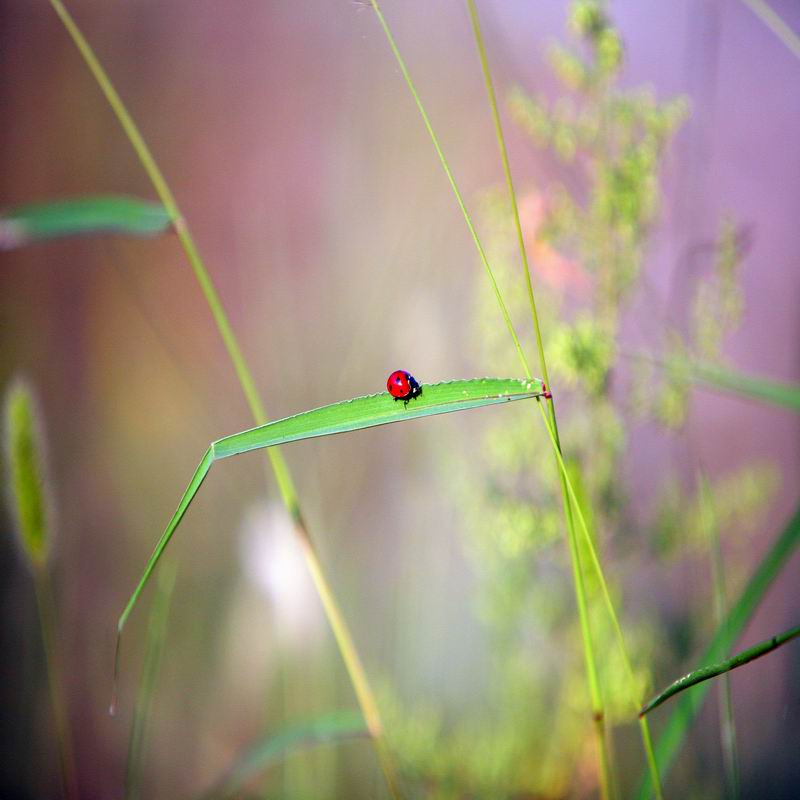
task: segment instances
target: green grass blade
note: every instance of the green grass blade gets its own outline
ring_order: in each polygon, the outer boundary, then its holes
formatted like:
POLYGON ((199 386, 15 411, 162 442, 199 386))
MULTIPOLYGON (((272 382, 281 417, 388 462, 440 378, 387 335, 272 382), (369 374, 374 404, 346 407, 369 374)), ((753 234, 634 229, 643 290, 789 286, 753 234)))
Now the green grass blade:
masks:
MULTIPOLYGON (((758 568, 744 589, 725 620, 717 629, 711 642, 700 659, 701 663, 715 663, 725 658, 776 577, 800 544, 800 507, 799 505, 784 530, 760 563, 758 568)), ((663 780, 667 774, 688 731, 699 711, 710 686, 708 685, 683 695, 677 703, 656 745, 656 756, 663 780)), ((645 776, 637 794, 638 800, 646 800, 651 794, 649 777, 645 776)))
POLYGON ((797 626, 761 642, 719 663, 698 669, 675 681, 645 704, 640 711, 640 716, 645 715, 675 695, 691 687, 742 666, 771 652, 796 637, 800 635, 800 626, 797 626))
MULTIPOLYGON (((536 379, 531 380, 485 378, 424 385, 422 395, 409 403, 397 402, 386 392, 343 401, 295 415, 226 437, 212 443, 203 457, 146 566, 142 576, 119 620, 114 683, 118 673, 120 636, 125 624, 159 559, 215 461, 254 450, 276 446, 296 441, 351 431, 429 416, 536 397, 542 394, 542 382, 536 379)), ((114 698, 111 709, 113 714, 116 704, 114 698)))
POLYGON ((674 365, 679 369, 685 369, 693 382, 712 388, 759 400, 800 412, 800 385, 776 382, 753 376, 740 373, 714 365, 688 362, 684 364, 674 365))
POLYGON ((114 233, 140 237, 150 237, 165 232, 171 225, 171 218, 168 212, 162 205, 124 196, 100 196, 50 202, 15 208, 0 215, 0 250, 8 250, 24 246, 34 242, 56 238, 114 233))
POLYGON ((207 799, 228 797, 240 791, 247 782, 276 765, 293 753, 313 746, 338 742, 360 738, 369 738, 370 734, 364 722, 363 716, 358 711, 338 711, 294 725, 253 745, 230 769, 210 791, 202 796, 207 799))
MULTIPOLYGON (((166 209, 222 339, 256 424, 265 424, 268 420, 267 413, 252 374, 209 273, 199 252, 190 229, 181 212, 170 188, 141 133, 91 46, 61 0, 50 0, 50 5, 61 21, 112 109, 152 183, 160 201, 166 209)), ((375 698, 353 638, 319 560, 309 531, 304 521, 293 480, 280 450, 272 447, 267 453, 282 499, 293 520, 295 532, 303 550, 310 573, 374 742, 391 798, 399 798, 394 768, 386 747, 381 719, 375 698)), ((116 700, 112 697, 112 710, 116 700)))
POLYGON ((214 461, 248 451, 304 439, 346 432, 423 417, 534 397, 543 394, 542 382, 537 379, 529 380, 485 378, 453 381, 423 386, 423 394, 406 405, 401 401, 395 401, 387 392, 355 398, 305 412, 218 440, 213 445, 214 461))

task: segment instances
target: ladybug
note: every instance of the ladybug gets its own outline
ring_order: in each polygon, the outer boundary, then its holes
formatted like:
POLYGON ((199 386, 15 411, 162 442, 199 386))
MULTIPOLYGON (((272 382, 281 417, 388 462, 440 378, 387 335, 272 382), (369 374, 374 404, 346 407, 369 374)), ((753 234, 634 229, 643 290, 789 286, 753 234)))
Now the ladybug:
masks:
POLYGON ((407 406, 410 400, 419 397, 422 393, 422 389, 420 385, 416 380, 409 372, 402 370, 397 370, 389 375, 387 382, 387 391, 394 397, 395 401, 400 400, 404 400, 404 406, 407 406))

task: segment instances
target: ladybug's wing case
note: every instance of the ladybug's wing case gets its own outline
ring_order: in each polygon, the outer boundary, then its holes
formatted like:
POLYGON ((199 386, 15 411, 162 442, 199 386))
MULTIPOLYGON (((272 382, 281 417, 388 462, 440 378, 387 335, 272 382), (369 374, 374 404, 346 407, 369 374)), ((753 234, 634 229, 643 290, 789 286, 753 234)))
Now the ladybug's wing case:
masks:
POLYGON ((405 400, 407 406, 409 399, 414 399, 418 397, 422 394, 421 386, 411 374, 404 370, 395 370, 389 377, 387 384, 387 390, 396 400, 399 399, 405 400))
POLYGON ((412 378, 409 374, 401 370, 395 370, 389 377, 387 384, 387 389, 391 395, 397 399, 401 399, 405 397, 410 393, 411 389, 409 378, 412 378))

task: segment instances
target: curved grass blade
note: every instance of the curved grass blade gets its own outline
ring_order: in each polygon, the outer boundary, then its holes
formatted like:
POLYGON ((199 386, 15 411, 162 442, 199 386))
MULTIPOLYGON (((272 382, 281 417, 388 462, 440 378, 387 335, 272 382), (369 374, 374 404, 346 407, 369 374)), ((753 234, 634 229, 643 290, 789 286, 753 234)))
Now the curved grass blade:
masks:
POLYGON ((216 460, 252 450, 304 439, 340 433, 428 416, 544 395, 543 383, 537 379, 526 380, 514 379, 482 378, 469 380, 460 380, 424 385, 422 395, 406 404, 397 401, 386 392, 339 402, 277 421, 218 440, 212 446, 216 460))
MULTIPOLYGON (((424 385, 422 395, 409 403, 397 402, 386 392, 343 401, 305 412, 222 438, 212 443, 204 455, 180 501, 178 507, 157 544, 134 591, 119 620, 115 669, 115 677, 118 670, 120 636, 125 624, 159 559, 214 462, 238 454, 300 440, 336 434, 429 416, 542 396, 545 388, 540 380, 485 378, 424 385)), ((116 704, 112 699, 112 714, 116 704)))
MULTIPOLYGON (((758 568, 744 589, 725 620, 718 626, 711 642, 700 659, 701 663, 715 663, 725 658, 776 577, 800 544, 800 506, 798 506, 780 536, 762 560, 758 568)), ((679 699, 656 745, 656 757, 663 781, 668 773, 689 728, 698 714, 710 685, 706 685, 692 692, 686 693, 679 699)), ((652 793, 649 776, 645 775, 637 795, 638 800, 646 800, 652 793)))
POLYGON ((0 250, 8 250, 24 246, 33 242, 57 238, 112 233, 141 237, 155 236, 167 230, 171 224, 170 214, 162 205, 124 196, 98 196, 72 199, 24 206, 10 210, 0 215, 0 250))
POLYGON ((249 781, 278 764, 288 756, 300 750, 320 745, 362 738, 368 739, 370 735, 361 713, 356 711, 339 711, 294 725, 253 745, 203 797, 206 800, 226 798, 236 794, 249 781))
POLYGON ((696 670, 677 680, 643 706, 639 713, 640 717, 648 713, 675 695, 697 684, 733 670, 769 653, 796 637, 800 634, 800 625, 755 645, 722 662, 696 670))

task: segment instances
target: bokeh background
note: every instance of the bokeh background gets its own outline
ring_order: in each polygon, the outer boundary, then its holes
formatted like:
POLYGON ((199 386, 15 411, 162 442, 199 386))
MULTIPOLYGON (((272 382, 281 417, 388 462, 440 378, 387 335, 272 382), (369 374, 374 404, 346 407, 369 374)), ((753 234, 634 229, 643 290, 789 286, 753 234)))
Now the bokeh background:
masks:
MULTIPOLYGON (((360 2, 73 1, 69 6, 149 142, 193 231, 274 418, 381 389, 391 369, 409 368, 422 382, 516 371, 510 341, 502 362, 475 343, 489 286, 429 140, 371 10, 360 2)), ((0 386, 22 372, 38 390, 48 436, 50 478, 58 520, 52 562, 68 703, 82 797, 120 797, 147 617, 146 605, 136 611, 124 639, 119 716, 108 717, 116 619, 207 443, 252 424, 231 366, 175 236, 153 240, 75 239, 0 254, 0 386)), ((648 85, 658 99, 685 96, 689 113, 663 155, 660 210, 647 236, 641 285, 627 303, 621 329, 625 350, 660 354, 668 327, 687 327, 693 282, 707 268, 722 218, 728 214, 745 240, 739 274, 745 303, 740 325, 725 341, 724 354, 740 370, 787 381, 799 380, 800 63, 743 3, 726 0, 613 3, 608 8, 626 47, 621 87, 648 85)), ((465 537, 464 498, 454 487, 465 466, 481 479, 484 426, 506 409, 491 409, 293 445, 285 449, 318 550, 363 656, 387 706, 435 705, 453 726, 488 709, 491 640, 475 600, 479 569, 465 537)), ((291 721, 356 705, 349 683, 260 454, 217 464, 169 550, 178 574, 145 765, 144 797, 194 796, 210 786, 248 744, 291 721)), ((646 611, 655 641, 649 659, 657 686, 691 668, 707 637, 694 640, 683 660, 660 633, 691 617, 706 634, 712 631, 708 564, 697 557, 661 562, 642 542, 665 475, 691 486, 698 461, 715 477, 752 462, 767 462, 776 478, 768 501, 737 535, 731 587, 740 586, 797 503, 799 423, 788 411, 694 390, 683 428, 670 432, 631 413, 619 480, 642 527, 636 566, 626 559, 614 578, 630 570, 622 607, 646 611)), ((0 5, 0 198, 2 206, 105 192, 156 198, 117 122, 48 3, 5 0, 0 5)), ((385 10, 469 204, 479 213, 485 194, 503 180, 466 8, 461 2, 387 1, 385 10)), ((0 794, 5 797, 58 796, 57 760, 31 581, 5 509, 0 514, 0 794)), ((800 782, 800 649, 789 646, 732 676, 743 796, 793 797, 800 782)), ((548 43, 565 40, 568 3, 484 2, 480 9, 498 93, 504 99, 513 86, 555 98, 562 91, 547 62, 548 43)), ((370 742, 357 741, 299 756, 255 785, 268 797, 377 797, 383 790, 370 742)), ((722 797, 724 786, 713 692, 668 783, 672 796, 722 797)), ((503 105, 516 180, 531 209, 561 175, 557 158, 533 146, 503 105)), ((799 566, 796 558, 771 589, 740 643, 753 643, 797 623, 799 566)), ((592 796, 591 747, 565 757, 551 796, 592 796)), ((641 768, 634 727, 619 726, 628 790, 641 768)), ((798 31, 800 7, 776 0, 771 5, 798 31)), ((626 388, 622 381, 611 392, 626 415, 626 388)), ((548 669, 559 674, 558 649, 548 653, 548 669)), ((521 414, 513 419, 533 437, 535 427, 521 414)), ((544 635, 532 653, 549 649, 544 635)))

